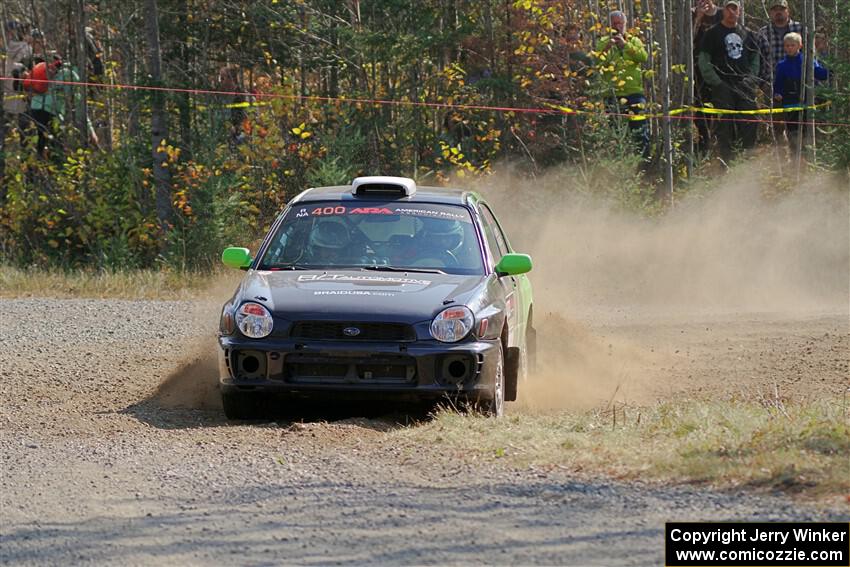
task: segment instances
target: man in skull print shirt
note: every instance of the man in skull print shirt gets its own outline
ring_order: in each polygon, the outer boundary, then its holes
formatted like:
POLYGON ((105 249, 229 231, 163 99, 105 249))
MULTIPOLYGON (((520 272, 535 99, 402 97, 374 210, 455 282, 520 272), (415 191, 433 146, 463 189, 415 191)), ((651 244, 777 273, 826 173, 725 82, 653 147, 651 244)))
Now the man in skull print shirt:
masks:
MULTIPOLYGON (((707 31, 702 40, 699 57, 699 68, 704 80, 711 88, 711 102, 714 108, 734 110, 754 110, 759 68, 759 54, 754 35, 739 24, 741 5, 737 0, 729 0, 724 3, 722 20, 707 31)), ((757 130, 753 115, 721 115, 717 129, 717 139, 721 158, 728 162, 733 155, 735 147, 739 145, 746 150, 755 146, 757 130)))

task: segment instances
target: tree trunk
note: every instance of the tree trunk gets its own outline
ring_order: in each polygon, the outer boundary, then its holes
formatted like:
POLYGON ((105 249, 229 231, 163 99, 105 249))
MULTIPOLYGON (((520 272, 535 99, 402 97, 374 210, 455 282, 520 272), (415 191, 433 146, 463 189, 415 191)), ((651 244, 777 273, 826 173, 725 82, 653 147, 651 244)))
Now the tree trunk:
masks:
MULTIPOLYGON (((6 159, 5 150, 5 146, 7 131, 5 113, 3 105, 4 97, 5 82, 0 82, 0 205, 5 205, 6 189, 6 185, 3 181, 5 177, 5 163, 6 159)), ((5 23, 0 29, 0 33, 2 33, 3 49, 3 56, 0 60, 0 72, 5 76, 6 54, 6 47, 8 44, 8 39, 5 32, 5 23)), ((4 23, 7 22, 6 8, 4 3, 1 15, 4 23)))
MULTIPOLYGON (((684 10, 684 16, 687 29, 687 36, 685 42, 685 54, 687 66, 686 105, 690 108, 694 108, 695 98, 695 85, 694 42, 694 32, 693 19, 688 5, 684 10)), ((694 137, 695 125, 691 120, 685 121, 688 133, 688 152, 687 167, 689 181, 691 177, 692 169, 696 165, 695 152, 695 142, 694 137)), ((693 115, 693 111, 689 109, 688 114, 693 115)))
MULTIPOLYGON (((167 154, 159 150, 166 141, 168 136, 168 123, 165 105, 165 94, 161 91, 151 91, 151 146, 156 194, 156 207, 157 215, 161 228, 165 230, 169 227, 172 215, 171 198, 171 179, 169 170, 165 166, 167 154)), ((157 0, 145 0, 145 29, 147 38, 148 56, 148 71, 152 86, 159 87, 163 86, 161 67, 161 53, 158 20, 157 0)))
MULTIPOLYGON (((192 125, 192 108, 190 96, 188 92, 179 93, 177 104, 179 111, 179 120, 181 147, 184 159, 188 161, 192 159, 193 151, 193 142, 191 123, 192 125)), ((189 13, 188 1, 184 0, 180 2, 179 22, 180 24, 180 29, 189 29, 188 17, 189 13)), ((184 41, 180 43, 179 51, 181 60, 185 63, 187 70, 191 69, 189 48, 187 42, 184 41)), ((185 78, 184 87, 190 89, 195 87, 193 73, 187 73, 185 78)))
POLYGON ((670 59, 667 20, 666 0, 659 0, 659 12, 658 25, 660 44, 661 70, 662 110, 663 116, 661 122, 663 137, 663 167, 665 183, 665 197, 672 205, 673 189, 672 146, 670 115, 670 59))
MULTIPOLYGON (((85 0, 78 0, 77 5, 79 13, 77 19, 76 40, 77 48, 77 67, 80 81, 84 83, 88 82, 87 64, 86 25, 85 0)), ((76 102, 75 124, 80 134, 81 145, 86 146, 89 140, 88 129, 88 106, 87 104, 88 94, 86 85, 80 85, 76 102)))
POLYGON ((809 108, 808 113, 809 120, 802 120, 809 123, 798 125, 801 130, 806 127, 805 135, 811 154, 813 165, 816 161, 816 146, 815 113, 811 108, 815 102, 815 83, 814 66, 816 55, 815 41, 816 29, 816 4, 815 0, 805 0, 809 6, 807 12, 806 31, 806 76, 807 78, 805 92, 806 96, 804 103, 809 108))

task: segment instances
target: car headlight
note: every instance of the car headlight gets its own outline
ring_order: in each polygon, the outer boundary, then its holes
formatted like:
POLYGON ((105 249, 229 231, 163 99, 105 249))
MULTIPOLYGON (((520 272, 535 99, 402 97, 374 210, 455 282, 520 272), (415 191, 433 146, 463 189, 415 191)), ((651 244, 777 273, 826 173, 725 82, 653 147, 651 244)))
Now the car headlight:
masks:
POLYGON ((268 310, 263 306, 257 303, 249 302, 244 304, 236 311, 236 323, 240 331, 246 336, 250 338, 263 338, 269 335, 273 328, 273 320, 268 310))
POLYGON ((468 335, 472 328, 474 323, 474 316, 470 309, 464 306, 454 306, 446 309, 439 313, 434 319, 430 327, 431 335, 437 340, 443 342, 451 343, 459 341, 468 335))

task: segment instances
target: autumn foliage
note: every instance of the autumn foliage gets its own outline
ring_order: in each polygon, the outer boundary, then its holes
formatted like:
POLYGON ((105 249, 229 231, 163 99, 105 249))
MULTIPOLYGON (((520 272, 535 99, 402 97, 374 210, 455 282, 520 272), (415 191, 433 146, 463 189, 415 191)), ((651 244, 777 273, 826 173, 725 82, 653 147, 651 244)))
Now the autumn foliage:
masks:
MULTIPOLYGON (((9 17, 31 22, 35 14, 50 44, 78 62, 71 19, 83 17, 102 44, 106 73, 87 89, 88 118, 101 135, 99 148, 85 142, 69 117, 49 160, 34 156, 31 138, 22 145, 12 127, 5 130, 3 189, 5 201, 0 212, 0 255, 4 261, 25 265, 90 266, 105 269, 160 266, 178 270, 213 266, 223 246, 255 242, 290 198, 309 186, 347 183, 358 174, 408 175, 423 184, 438 185, 488 176, 503 163, 533 176, 547 168, 568 164, 581 170, 584 179, 597 179, 584 190, 619 191, 625 206, 651 207, 657 176, 652 172, 636 177, 636 160, 621 144, 623 132, 602 114, 600 72, 594 68, 577 68, 569 63, 578 47, 590 56, 594 39, 604 32, 608 6, 568 0, 429 0, 413 3, 397 0, 277 0, 223 2, 219 0, 158 0, 163 84, 176 90, 165 95, 170 135, 153 150, 170 173, 172 215, 166 220, 157 215, 150 128, 151 91, 114 88, 118 85, 148 85, 140 1, 86 2, 84 15, 71 0, 8 1, 9 17), (588 112, 580 116, 564 114, 563 107, 588 112)), ((654 60, 645 70, 646 88, 654 105, 658 52, 653 43, 653 5, 636 0, 626 3, 633 31, 652 47, 654 60)), ((672 57, 680 99, 686 80, 681 50, 672 57)), ((687 182, 682 150, 677 153, 677 174, 687 182)), ((682 7, 675 3, 670 17, 683 20, 682 7)), ((678 140, 685 138, 689 124, 678 127, 678 140)))

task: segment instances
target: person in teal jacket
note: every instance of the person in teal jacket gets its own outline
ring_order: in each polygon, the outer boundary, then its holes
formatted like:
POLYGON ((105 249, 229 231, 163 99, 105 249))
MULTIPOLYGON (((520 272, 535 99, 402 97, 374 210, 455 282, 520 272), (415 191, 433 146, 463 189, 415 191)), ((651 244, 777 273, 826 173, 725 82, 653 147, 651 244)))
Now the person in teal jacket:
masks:
MULTIPOLYGON (((644 93, 642 68, 648 59, 648 53, 640 38, 627 32, 627 19, 623 11, 612 11, 609 15, 610 33, 599 40, 596 47, 596 62, 606 91, 606 106, 611 113, 620 114, 640 115, 645 113, 646 101, 644 93)), ((647 119, 629 119, 629 126, 631 134, 640 153, 644 159, 648 159, 650 142, 647 119)))
POLYGON ((30 103, 30 114, 37 127, 38 132, 37 151, 39 156, 44 157, 48 144, 54 147, 58 146, 56 141, 59 134, 59 127, 66 117, 66 101, 74 105, 80 96, 79 88, 61 82, 79 82, 79 76, 75 69, 69 64, 63 63, 61 57, 55 54, 47 65, 47 76, 49 81, 57 81, 50 83, 47 92, 33 94, 30 103))

